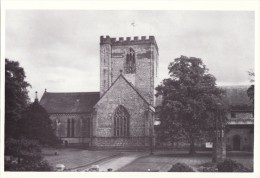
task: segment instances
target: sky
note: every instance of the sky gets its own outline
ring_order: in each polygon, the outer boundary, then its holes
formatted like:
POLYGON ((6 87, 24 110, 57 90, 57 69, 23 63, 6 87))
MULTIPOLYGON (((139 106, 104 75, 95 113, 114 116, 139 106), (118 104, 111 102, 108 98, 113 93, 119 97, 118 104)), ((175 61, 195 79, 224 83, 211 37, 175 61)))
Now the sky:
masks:
POLYGON ((204 63, 212 74, 216 77, 218 85, 249 85, 249 77, 247 71, 254 70, 254 12, 248 11, 165 11, 158 10, 152 11, 131 11, 71 10, 7 10, 5 22, 5 55, 7 59, 18 61, 25 71, 26 75, 26 79, 32 86, 29 90, 29 96, 33 100, 35 96, 35 91, 38 91, 38 96, 40 99, 46 87, 48 92, 78 92, 99 91, 99 65, 100 61, 99 52, 99 44, 100 36, 105 35, 112 37, 155 36, 156 41, 159 48, 159 60, 158 81, 156 85, 165 78, 168 78, 168 64, 182 55, 190 57, 196 57, 201 58, 204 63), (133 21, 137 25, 133 28, 131 24, 133 21))

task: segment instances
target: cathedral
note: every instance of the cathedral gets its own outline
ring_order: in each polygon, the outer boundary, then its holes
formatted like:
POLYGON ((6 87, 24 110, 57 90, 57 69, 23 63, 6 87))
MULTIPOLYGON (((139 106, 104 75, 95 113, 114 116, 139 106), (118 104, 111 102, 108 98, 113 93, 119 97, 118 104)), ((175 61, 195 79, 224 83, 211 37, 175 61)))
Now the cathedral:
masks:
MULTIPOLYGON (((62 142, 65 147, 77 147, 91 149, 150 149, 150 147, 155 145, 154 135, 157 136, 154 130, 155 112, 155 106, 160 104, 159 98, 155 99, 155 81, 157 77, 159 50, 154 36, 144 37, 125 38, 120 37, 119 39, 100 36, 100 92, 89 92, 55 93, 45 91, 40 101, 40 103, 47 111, 52 121, 53 127, 57 136, 62 142)), ((230 107, 230 111, 228 115, 229 120, 228 124, 229 130, 227 130, 225 140, 227 146, 227 150, 243 150, 252 151, 254 142, 254 109, 246 93, 248 86, 231 86, 222 88, 227 92, 223 97, 230 107)), ((156 145, 161 145, 160 140, 157 140, 156 145)), ((202 148, 206 143, 201 143, 202 148)))
POLYGON ((155 113, 155 82, 157 74, 158 60, 159 53, 157 44, 154 36, 144 37, 139 38, 135 36, 132 40, 129 36, 125 39, 121 37, 119 39, 100 36, 100 92, 84 92, 62 93, 54 93, 45 91, 40 101, 40 103, 48 112, 57 136, 62 140, 64 146, 76 146, 95 149, 147 149, 154 143, 153 134, 153 129, 155 113))

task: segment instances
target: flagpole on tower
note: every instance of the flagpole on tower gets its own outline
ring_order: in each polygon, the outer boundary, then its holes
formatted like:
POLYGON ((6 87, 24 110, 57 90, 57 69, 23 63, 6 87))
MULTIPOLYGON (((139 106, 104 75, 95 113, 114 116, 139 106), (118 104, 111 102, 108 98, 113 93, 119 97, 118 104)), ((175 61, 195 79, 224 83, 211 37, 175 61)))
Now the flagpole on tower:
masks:
POLYGON ((134 21, 131 23, 131 25, 133 28, 133 37, 134 35, 134 29, 136 25, 134 21))

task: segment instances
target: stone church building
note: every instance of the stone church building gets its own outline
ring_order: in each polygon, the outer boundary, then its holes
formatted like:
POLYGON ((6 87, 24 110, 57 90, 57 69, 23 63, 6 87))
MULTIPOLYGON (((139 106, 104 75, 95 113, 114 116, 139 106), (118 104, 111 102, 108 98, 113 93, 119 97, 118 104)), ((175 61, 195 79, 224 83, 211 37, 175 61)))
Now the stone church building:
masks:
POLYGON ((63 142, 64 146, 72 146, 89 147, 95 149, 104 149, 108 148, 119 149, 148 149, 153 141, 153 128, 155 108, 154 109, 155 97, 155 80, 157 75, 158 57, 159 56, 158 49, 154 36, 144 37, 131 39, 129 36, 125 39, 120 37, 119 39, 100 36, 100 92, 53 93, 45 91, 39 103, 48 111, 57 135, 63 142))
POLYGON ((222 88, 225 90, 225 94, 223 98, 226 103, 228 103, 230 112, 228 114, 228 120, 226 134, 226 142, 227 150, 234 150, 239 151, 237 150, 253 151, 254 143, 254 107, 247 94, 247 90, 250 86, 226 86, 222 88))
MULTIPOLYGON (((159 102, 155 100, 155 82, 157 74, 159 50, 154 36, 144 37, 131 39, 130 37, 118 39, 100 36, 100 92, 89 92, 55 93, 45 91, 40 101, 40 103, 48 112, 57 136, 61 139, 64 146, 68 146, 97 149, 148 149, 154 143, 155 102, 157 106, 159 102)), ((243 87, 233 86, 222 88, 227 91, 224 98, 230 107, 229 120, 228 124, 229 129, 226 133, 226 141, 227 149, 232 150, 252 150, 254 141, 254 121, 253 108, 249 99, 246 93, 248 86, 243 87)), ((161 143, 158 139, 156 145, 161 143)))

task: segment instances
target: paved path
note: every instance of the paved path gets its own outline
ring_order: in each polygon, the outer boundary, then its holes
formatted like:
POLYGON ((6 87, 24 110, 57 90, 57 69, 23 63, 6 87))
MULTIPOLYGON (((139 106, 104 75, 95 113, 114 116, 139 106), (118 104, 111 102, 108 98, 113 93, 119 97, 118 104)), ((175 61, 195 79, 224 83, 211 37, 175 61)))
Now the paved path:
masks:
POLYGON ((147 153, 140 153, 132 154, 134 153, 127 155, 124 155, 104 162, 99 165, 100 166, 100 170, 101 172, 106 171, 107 171, 109 167, 110 169, 111 167, 112 171, 117 171, 122 168, 128 165, 137 159, 145 155, 147 155, 147 153))
POLYGON ((122 168, 130 164, 137 159, 145 156, 149 154, 144 152, 133 153, 135 152, 132 152, 128 153, 121 153, 120 155, 113 157, 109 159, 102 160, 91 164, 85 167, 83 168, 85 169, 79 169, 77 170, 81 171, 85 170, 89 168, 93 165, 99 165, 99 168, 100 172, 107 172, 107 171, 109 168, 113 170, 111 171, 117 171, 122 168))

